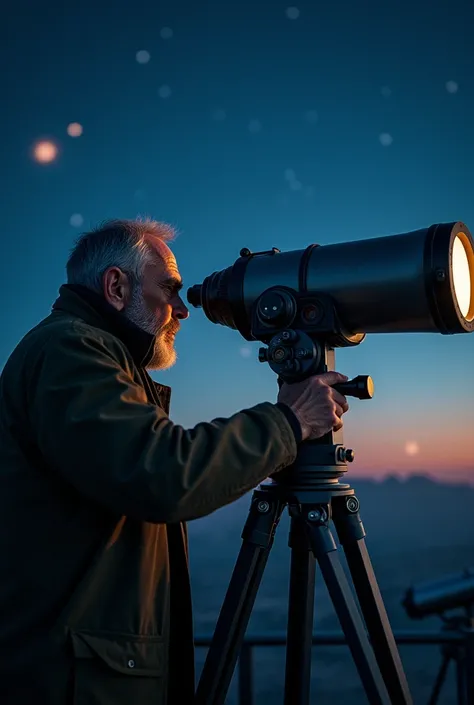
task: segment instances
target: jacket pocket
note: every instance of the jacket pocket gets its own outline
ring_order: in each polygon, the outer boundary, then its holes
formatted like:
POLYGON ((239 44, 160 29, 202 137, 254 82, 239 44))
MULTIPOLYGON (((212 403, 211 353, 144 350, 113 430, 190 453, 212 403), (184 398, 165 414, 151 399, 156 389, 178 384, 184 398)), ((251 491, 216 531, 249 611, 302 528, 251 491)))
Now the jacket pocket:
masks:
POLYGON ((137 705, 151 703, 155 705, 165 705, 166 691, 166 684, 164 658, 164 645, 161 637, 143 637, 131 635, 77 631, 71 633, 72 644, 74 656, 74 705, 137 705))

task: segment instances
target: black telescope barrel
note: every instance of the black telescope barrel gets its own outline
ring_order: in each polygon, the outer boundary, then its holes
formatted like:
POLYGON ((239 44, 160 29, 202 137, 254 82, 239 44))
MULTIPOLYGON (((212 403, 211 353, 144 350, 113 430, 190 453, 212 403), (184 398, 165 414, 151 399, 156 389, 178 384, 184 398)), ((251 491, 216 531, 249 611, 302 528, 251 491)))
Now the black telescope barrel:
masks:
MULTIPOLYGON (((436 224, 420 229, 395 235, 376 237, 317 246, 313 243, 306 248, 284 252, 245 252, 229 267, 212 273, 200 283, 188 288, 188 301, 193 307, 201 308, 211 322, 236 329, 248 340, 252 340, 254 307, 266 292, 275 288, 288 290, 288 296, 325 308, 330 304, 338 320, 329 324, 336 328, 328 333, 348 332, 351 336, 393 333, 437 333, 446 334, 474 332, 474 240, 466 225, 460 221, 436 224)), ((351 390, 358 396, 365 391, 357 387, 351 390)))
POLYGON ((449 575, 443 578, 413 586, 408 589, 402 603, 407 613, 412 618, 417 619, 433 614, 439 614, 445 611, 474 604, 474 570, 467 568, 462 573, 449 575))

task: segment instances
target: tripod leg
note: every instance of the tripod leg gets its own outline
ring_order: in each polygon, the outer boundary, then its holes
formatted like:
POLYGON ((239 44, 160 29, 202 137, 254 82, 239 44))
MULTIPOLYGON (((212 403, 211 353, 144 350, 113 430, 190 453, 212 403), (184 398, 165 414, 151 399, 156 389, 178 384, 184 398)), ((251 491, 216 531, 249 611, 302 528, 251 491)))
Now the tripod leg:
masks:
POLYGON ((412 703, 411 695, 397 647, 365 543, 365 532, 358 512, 359 502, 355 496, 346 496, 332 499, 333 519, 340 542, 344 550, 353 582, 381 672, 394 705, 407 705, 412 703))
POLYGON ((378 667, 360 614, 340 561, 335 542, 328 526, 330 513, 329 504, 303 508, 306 516, 305 523, 307 527, 310 543, 314 554, 319 564, 332 601, 346 638, 369 701, 370 705, 390 705, 391 701, 378 667))
POLYGON ((470 626, 466 629, 465 636, 465 671, 466 685, 467 705, 474 705, 474 617, 471 616, 470 621, 470 626))
POLYGON ((467 695, 465 679, 465 654, 463 648, 457 648, 455 655, 456 677, 457 694, 458 700, 458 705, 467 705, 467 695))
POLYGON ((299 520, 292 518, 291 523, 289 543, 291 550, 291 559, 286 657, 285 692, 284 701, 285 705, 309 705, 310 695, 311 660, 314 602, 315 572, 316 562, 309 545, 305 525, 299 520))
POLYGON ((436 705, 443 685, 446 677, 448 668, 450 663, 451 657, 450 653, 445 653, 440 667, 438 672, 434 686, 427 705, 436 705))
POLYGON ((268 500, 266 492, 254 490, 249 515, 242 534, 243 541, 220 613, 212 640, 198 685, 195 701, 196 705, 222 705, 225 701, 254 603, 273 541, 276 528, 284 508, 285 504, 275 499, 268 500))

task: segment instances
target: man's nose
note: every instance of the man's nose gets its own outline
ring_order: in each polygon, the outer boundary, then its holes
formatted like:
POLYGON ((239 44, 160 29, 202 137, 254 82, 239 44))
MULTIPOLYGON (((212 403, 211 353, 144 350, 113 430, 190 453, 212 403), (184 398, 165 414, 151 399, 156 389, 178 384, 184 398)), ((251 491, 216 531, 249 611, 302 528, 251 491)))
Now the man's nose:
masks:
POLYGON ((189 310, 185 304, 183 300, 181 300, 179 306, 176 307, 175 314, 176 318, 180 320, 184 320, 188 318, 189 316, 189 310))

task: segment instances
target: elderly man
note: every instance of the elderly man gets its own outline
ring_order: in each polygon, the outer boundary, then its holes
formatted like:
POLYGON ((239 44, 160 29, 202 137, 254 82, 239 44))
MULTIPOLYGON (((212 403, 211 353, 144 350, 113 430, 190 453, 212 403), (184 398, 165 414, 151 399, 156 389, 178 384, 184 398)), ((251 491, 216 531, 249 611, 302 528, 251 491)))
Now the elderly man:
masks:
POLYGON ((67 262, 67 284, 62 286, 51 313, 23 338, 6 363, 0 383, 0 702, 10 705, 179 705, 192 702, 194 694, 194 662, 191 599, 188 569, 186 522, 204 516, 232 502, 295 460, 298 444, 342 426, 341 417, 348 408, 345 398, 329 386, 348 378, 331 372, 298 384, 281 386, 277 404, 266 402, 187 430, 168 419, 170 389, 153 381, 147 370, 163 369, 175 363, 174 337, 189 313, 180 295, 182 284, 176 261, 168 244, 174 231, 156 221, 112 221, 80 237, 67 262))

